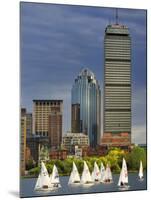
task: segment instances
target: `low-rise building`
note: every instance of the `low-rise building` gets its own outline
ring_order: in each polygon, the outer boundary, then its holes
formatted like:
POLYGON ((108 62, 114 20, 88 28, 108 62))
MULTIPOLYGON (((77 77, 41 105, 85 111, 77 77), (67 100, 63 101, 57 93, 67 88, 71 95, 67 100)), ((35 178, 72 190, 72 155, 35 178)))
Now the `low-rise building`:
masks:
POLYGON ((59 150, 53 149, 55 150, 51 150, 49 155, 50 159, 54 159, 65 160, 67 157, 67 150, 62 149, 64 150, 59 150))
POLYGON ((67 134, 63 136, 62 142, 62 146, 71 154, 75 154, 75 146, 77 146, 79 148, 87 148, 89 145, 89 137, 86 135, 82 133, 73 133, 67 132, 69 133, 65 133, 67 134))

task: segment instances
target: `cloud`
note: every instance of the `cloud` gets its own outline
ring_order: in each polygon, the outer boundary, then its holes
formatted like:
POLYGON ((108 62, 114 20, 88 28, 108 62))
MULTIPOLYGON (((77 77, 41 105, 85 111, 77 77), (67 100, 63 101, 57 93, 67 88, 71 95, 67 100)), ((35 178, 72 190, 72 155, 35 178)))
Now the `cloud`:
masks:
POLYGON ((146 134, 147 134, 146 130, 146 126, 144 125, 136 125, 138 126, 133 126, 132 129, 132 142, 138 144, 146 144, 146 134))
POLYGON ((146 113, 147 115, 146 110, 146 90, 147 89, 138 87, 132 90, 132 122, 133 126, 136 126, 137 124, 145 126, 146 124, 146 113))

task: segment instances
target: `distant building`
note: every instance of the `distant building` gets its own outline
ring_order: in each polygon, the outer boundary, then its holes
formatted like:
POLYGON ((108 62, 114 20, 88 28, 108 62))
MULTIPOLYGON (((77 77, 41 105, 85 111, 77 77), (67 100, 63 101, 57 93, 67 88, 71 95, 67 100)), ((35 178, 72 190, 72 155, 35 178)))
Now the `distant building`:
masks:
POLYGON ((66 149, 67 149, 69 153, 74 154, 75 154, 75 146, 81 148, 87 148, 89 145, 89 137, 86 135, 82 133, 67 133, 67 134, 63 136, 62 142, 62 146, 66 149))
POLYGON ((83 151, 81 147, 80 149, 78 146, 75 146, 75 157, 77 158, 81 158, 83 154, 82 155, 83 151))
POLYGON ((20 144, 20 163, 21 175, 25 175, 25 168, 26 160, 25 162, 26 154, 26 109, 24 108, 22 109, 21 110, 21 120, 20 118, 21 122, 20 131, 21 131, 20 144))
POLYGON ((43 136, 48 136, 49 138, 50 143, 50 147, 56 147, 60 146, 61 142, 62 132, 62 122, 63 104, 63 100, 33 100, 33 134, 43 136))
POLYGON ((59 150, 53 149, 55 150, 51 150, 49 156, 50 159, 56 159, 63 160, 67 159, 67 150, 62 149, 61 151, 61 149, 59 150))
POLYGON ((80 122, 81 127, 80 128, 80 132, 85 133, 89 136, 90 146, 95 148, 99 143, 100 145, 101 124, 100 117, 101 119, 101 93, 99 84, 93 72, 86 68, 79 73, 79 74, 75 80, 72 89, 72 104, 80 104, 80 122))
POLYGON ((32 134, 32 114, 30 113, 26 113, 26 124, 27 136, 33 135, 32 134))
MULTIPOLYGON (((44 136, 38 136, 35 135, 27 137, 27 141, 28 153, 30 150, 30 157, 36 164, 37 166, 38 164, 41 159, 43 160, 44 156, 43 156, 44 151, 41 150, 46 149, 48 150, 49 148, 49 138, 44 136)), ((45 157, 47 161, 48 156, 45 156, 45 157)))
POLYGON ((71 115, 71 126, 72 128, 71 127, 72 133, 79 133, 80 131, 80 104, 72 104, 71 111, 72 112, 71 115))
POLYGON ((105 135, 109 133, 113 135, 113 139, 110 138, 113 142, 120 139, 122 144, 122 138, 124 139, 121 133, 129 133, 129 144, 131 141, 131 38, 128 27, 117 23, 117 24, 108 25, 105 30, 104 47, 104 60, 105 58, 104 65, 104 129, 103 133, 104 133, 102 142, 108 144, 109 140, 108 141, 105 135))
POLYGON ((50 112, 48 120, 48 135, 50 142, 50 147, 54 149, 58 149, 60 147, 62 139, 62 113, 59 111, 54 111, 50 112))

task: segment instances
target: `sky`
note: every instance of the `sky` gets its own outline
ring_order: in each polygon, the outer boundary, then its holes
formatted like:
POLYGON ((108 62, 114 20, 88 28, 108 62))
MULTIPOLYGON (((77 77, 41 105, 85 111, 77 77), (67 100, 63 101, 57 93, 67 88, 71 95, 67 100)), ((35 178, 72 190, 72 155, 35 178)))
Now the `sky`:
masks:
MULTIPOLYGON (((20 5, 20 46, 21 84, 21 106, 27 108, 27 112, 32 112, 33 99, 63 99, 64 103, 63 122, 63 133, 71 129, 71 90, 74 80, 82 69, 86 67, 93 71, 100 85, 103 99, 104 60, 104 34, 107 24, 115 24, 115 9, 111 8, 62 5, 52 4, 27 3, 23 2, 20 5)), ((122 9, 118 8, 118 20, 119 24, 123 24, 129 27, 132 43, 132 142, 137 143, 146 143, 146 10, 130 9, 122 9)), ((101 118, 103 118, 103 112, 101 112, 101 118)))

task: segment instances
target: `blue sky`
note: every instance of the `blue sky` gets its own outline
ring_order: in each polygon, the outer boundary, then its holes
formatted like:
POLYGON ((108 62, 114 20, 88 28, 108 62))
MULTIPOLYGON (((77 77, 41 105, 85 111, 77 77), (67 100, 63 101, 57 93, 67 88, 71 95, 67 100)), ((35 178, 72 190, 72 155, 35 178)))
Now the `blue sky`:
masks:
MULTIPOLYGON (((104 52, 103 47, 105 27, 110 23, 115 23, 115 9, 111 8, 76 6, 49 4, 21 3, 21 22, 20 20, 21 34, 21 106, 26 107, 29 112, 32 112, 32 99, 64 99, 63 130, 65 132, 70 129, 71 123, 71 113, 70 109, 71 99, 71 90, 74 80, 82 68, 87 67, 91 69, 95 73, 96 77, 99 81, 102 90, 102 97, 103 95, 103 86, 104 52)), ((146 10, 123 9, 119 9, 119 23, 122 24, 127 25, 129 28, 132 40, 132 125, 132 141, 138 143, 144 143, 146 139, 146 10)))

